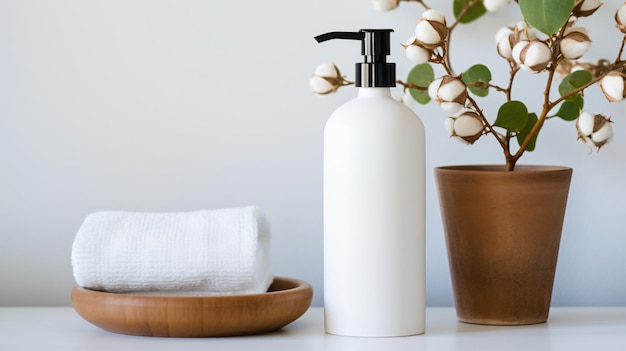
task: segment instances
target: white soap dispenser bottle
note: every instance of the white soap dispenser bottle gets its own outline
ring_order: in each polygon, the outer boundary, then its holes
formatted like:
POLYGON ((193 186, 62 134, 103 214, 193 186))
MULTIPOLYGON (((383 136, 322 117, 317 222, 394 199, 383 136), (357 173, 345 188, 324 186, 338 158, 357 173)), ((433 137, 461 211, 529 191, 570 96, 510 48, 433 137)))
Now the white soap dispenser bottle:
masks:
POLYGON ((390 54, 390 29, 363 29, 358 32, 330 32, 314 38, 319 42, 331 39, 361 40, 364 62, 356 64, 355 84, 358 89, 358 96, 337 109, 327 121, 324 132, 324 211, 324 289, 325 329, 327 333, 346 336, 387 337, 422 334, 425 329, 425 134, 422 122, 412 110, 391 97, 390 87, 395 87, 395 64, 386 62, 386 56, 390 54))

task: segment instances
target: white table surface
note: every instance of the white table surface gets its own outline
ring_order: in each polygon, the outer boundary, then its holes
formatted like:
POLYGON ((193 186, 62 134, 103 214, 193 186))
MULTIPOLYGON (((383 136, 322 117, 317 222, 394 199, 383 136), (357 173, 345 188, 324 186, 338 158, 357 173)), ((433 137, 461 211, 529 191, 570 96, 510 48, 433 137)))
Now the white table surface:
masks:
POLYGON ((141 351, 174 350, 178 351, 209 350, 291 351, 324 350, 359 351, 379 350, 383 351, 422 350, 445 351, 449 350, 502 351, 522 350, 527 351, 555 350, 572 351, 580 350, 591 351, 626 351, 626 307, 612 308, 552 308, 548 323, 528 326, 500 327, 471 325, 458 322, 453 308, 428 308, 426 334, 418 336, 390 338, 360 338, 329 335, 323 332, 323 308, 311 308, 300 318, 279 331, 266 334, 243 337, 185 339, 130 336, 107 332, 86 322, 69 307, 0 307, 0 351, 29 350, 74 350, 141 351))

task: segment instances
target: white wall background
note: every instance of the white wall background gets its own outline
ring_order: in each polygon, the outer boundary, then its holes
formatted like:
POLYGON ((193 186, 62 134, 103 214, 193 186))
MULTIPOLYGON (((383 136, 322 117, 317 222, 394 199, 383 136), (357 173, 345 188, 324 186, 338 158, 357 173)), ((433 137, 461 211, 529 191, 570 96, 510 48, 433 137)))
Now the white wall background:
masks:
MULTIPOLYGON (((319 63, 333 61, 352 79, 353 63, 361 59, 357 42, 330 42, 318 45, 312 37, 327 31, 374 27, 395 29, 392 60, 398 63, 398 78, 404 78, 411 66, 398 44, 409 37, 422 10, 416 3, 403 4, 399 11, 376 13, 367 0, 185 1, 162 0, 72 1, 0 0, 0 305, 68 305, 73 280, 69 258, 74 234, 87 214, 97 210, 184 211, 256 204, 266 211, 272 226, 272 261, 276 274, 308 280, 315 288, 314 305, 322 305, 322 130, 332 110, 355 95, 354 88, 344 88, 334 96, 321 97, 310 94, 307 78, 319 63)), ((626 255, 625 186, 626 113, 623 104, 607 105, 596 87, 587 93, 587 108, 613 116, 616 139, 597 154, 588 155, 585 147, 576 141, 574 124, 553 120, 544 128, 535 153, 528 154, 521 163, 561 164, 575 168, 554 290, 553 305, 626 305, 626 255)), ((434 166, 463 163, 501 163, 500 151, 488 137, 470 148, 448 139, 442 127, 443 113, 434 105, 414 107, 425 123, 428 135, 427 300, 429 305, 452 305, 452 295, 435 185, 430 171, 434 166)), ((506 72, 506 65, 494 53, 493 34, 500 26, 517 21, 515 4, 501 13, 488 15, 479 26, 466 27, 454 42, 456 55, 462 51, 467 60, 454 62, 457 71, 479 62, 492 64, 506 72)), ((615 57, 620 37, 612 22, 613 11, 622 1, 608 0, 595 20, 584 20, 594 41, 591 55, 615 57)), ((526 85, 517 89, 517 98, 537 102, 526 94, 538 94, 542 89, 538 76, 525 75, 526 85)), ((451 1, 430 0, 431 5, 451 14, 451 1)), ((496 102, 486 106, 486 112, 495 114, 496 102)))

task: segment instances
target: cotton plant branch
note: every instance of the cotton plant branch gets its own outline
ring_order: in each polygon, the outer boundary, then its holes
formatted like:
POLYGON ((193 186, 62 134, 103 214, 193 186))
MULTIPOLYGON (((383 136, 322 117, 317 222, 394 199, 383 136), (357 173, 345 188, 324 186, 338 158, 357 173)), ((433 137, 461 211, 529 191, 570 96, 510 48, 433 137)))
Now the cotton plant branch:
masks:
MULTIPOLYGON (((558 106, 577 96, 582 96, 583 91, 590 86, 602 81, 604 77, 613 72, 623 73, 623 66, 616 63, 611 66, 605 66, 603 72, 583 84, 579 84, 554 100, 549 97, 555 82, 555 74, 560 62, 571 59, 568 44, 575 40, 584 45, 590 43, 585 31, 580 30, 572 34, 572 27, 578 17, 592 14, 602 4, 591 4, 597 8, 585 14, 581 12, 581 4, 572 4, 572 10, 565 19, 562 26, 545 40, 541 41, 531 34, 531 26, 525 21, 524 27, 512 29, 507 39, 512 41, 510 51, 515 51, 513 47, 521 42, 528 46, 508 56, 498 53, 507 59, 510 66, 509 84, 506 88, 491 84, 489 80, 467 81, 462 73, 457 75, 452 68, 450 54, 450 41, 456 28, 474 7, 486 1, 465 1, 465 7, 457 13, 454 23, 448 27, 446 33, 439 33, 444 39, 439 47, 434 50, 429 62, 441 66, 448 76, 463 80, 467 89, 478 88, 486 90, 491 89, 504 93, 506 102, 502 107, 495 122, 491 122, 484 113, 477 100, 460 88, 452 93, 454 84, 459 85, 449 78, 445 84, 436 79, 437 88, 429 89, 432 99, 440 103, 453 120, 459 119, 458 112, 469 108, 481 121, 488 134, 493 135, 503 151, 508 170, 513 170, 517 162, 525 152, 534 150, 534 144, 545 121, 550 117, 549 113, 558 106), (524 104, 513 100, 512 92, 515 79, 520 67, 533 71, 547 73, 543 102, 535 121, 530 121, 530 114, 526 118, 527 110, 524 104), (505 114, 515 106, 523 122, 515 122, 505 114), (519 147, 515 153, 511 152, 511 141, 514 137, 518 137, 519 147), (499 133, 494 127, 505 128, 506 134, 499 133), (457 109, 449 109, 456 100, 457 109), (538 57, 531 57, 536 51, 540 53, 538 57), (466 101, 460 105, 458 101, 466 101)), ((459 133, 453 124, 451 134, 470 143, 475 142, 485 131, 479 131, 470 136, 463 132, 459 133)), ((602 140, 594 145, 599 149, 607 140, 602 140)), ((618 54, 618 60, 620 60, 624 45, 624 40, 618 54)), ((432 21, 436 16, 431 15, 426 20, 432 21)), ((591 140, 591 134, 582 137, 591 140)), ((420 46, 419 38, 414 43, 420 46)), ((602 116, 605 122, 610 120, 602 116)), ((467 118, 463 124, 467 126, 467 118)), ((563 6, 568 6, 564 1, 563 6)))
MULTIPOLYGON (((420 0, 371 0, 378 11, 395 10, 401 2, 415 2, 424 8, 413 36, 403 43, 407 57, 415 63, 406 80, 396 81, 403 89, 402 101, 409 102, 415 100, 423 104, 434 100, 447 114, 444 125, 452 137, 471 145, 486 134, 491 134, 502 149, 507 170, 514 170, 516 164, 525 153, 534 151, 539 134, 546 120, 556 117, 569 121, 576 121, 577 137, 591 149, 599 149, 612 139, 611 118, 583 110, 584 90, 598 83, 609 102, 622 101, 626 95, 626 61, 622 60, 626 39, 626 3, 618 8, 615 15, 618 30, 624 34, 614 62, 602 59, 593 64, 579 60, 589 48, 591 41, 585 28, 576 26, 579 19, 593 15, 602 4, 599 0, 536 0, 514 1, 521 11, 523 21, 510 27, 504 27, 496 34, 497 52, 509 66, 508 85, 492 84, 491 70, 485 65, 475 64, 463 72, 455 73, 451 61, 463 56, 450 51, 451 38, 460 28, 478 19, 488 11, 496 11, 510 4, 511 0, 453 0, 454 20, 448 25, 444 14, 420 0), (514 88, 517 76, 523 71, 546 74, 541 106, 534 113, 516 96, 525 93, 514 88), (495 116, 486 114, 481 105, 491 90, 503 95, 504 99, 495 116), (442 76, 436 77, 432 65, 444 71, 442 76), (514 139, 517 139, 518 148, 512 152, 514 139), (551 96, 557 86, 559 96, 551 96), (545 39, 540 39, 539 31, 545 39)), ((333 92, 348 82, 335 67, 326 69, 328 76, 316 75, 310 81, 316 80, 325 90, 317 93, 333 92)))

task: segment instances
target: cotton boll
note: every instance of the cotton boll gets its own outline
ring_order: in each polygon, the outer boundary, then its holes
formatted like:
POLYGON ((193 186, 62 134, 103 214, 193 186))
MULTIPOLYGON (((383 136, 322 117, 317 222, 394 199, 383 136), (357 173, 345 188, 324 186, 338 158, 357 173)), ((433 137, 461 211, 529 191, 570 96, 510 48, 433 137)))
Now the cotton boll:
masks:
POLYGON ((398 7, 399 5, 399 0, 371 0, 371 3, 375 10, 379 11, 380 12, 384 12, 392 10, 398 7))
POLYGON ((434 9, 430 9, 423 12, 421 18, 428 20, 433 21, 439 22, 445 25, 446 23, 446 19, 444 13, 438 10, 434 9))
POLYGON ((447 117, 444 122, 444 127, 450 136, 455 136, 454 129, 455 118, 451 117, 447 117))
POLYGON ((481 134, 484 127, 481 120, 477 115, 470 113, 465 113, 458 117, 455 122, 454 129, 456 135, 463 137, 475 136, 476 135, 481 134))
POLYGON ((438 100, 438 91, 441 84, 443 80, 443 78, 438 78, 434 80, 429 84, 428 91, 429 97, 433 100, 438 100))
POLYGON ((510 0, 483 0, 483 4, 487 11, 494 12, 499 10, 505 7, 510 4, 510 0))
POLYGON ((626 81, 623 75, 618 72, 612 71, 602 78, 600 82, 600 86, 605 96, 609 102, 617 102, 623 100, 626 95, 626 81))
POLYGON ((566 38, 560 43, 561 47, 561 51, 564 57, 568 59, 577 59, 581 57, 589 50, 590 46, 590 41, 580 40, 575 39, 571 38, 566 38))
POLYGON ((328 94, 334 91, 335 91, 334 86, 327 80, 322 77, 317 76, 313 76, 309 81, 309 86, 312 91, 316 94, 323 95, 328 94))
POLYGON ((585 144, 589 149, 589 153, 591 153, 593 148, 596 146, 594 142, 591 139, 591 138, 584 136, 579 136, 578 139, 579 140, 585 144))
POLYGON ((482 120, 478 114, 472 111, 466 111, 456 118, 452 117, 446 118, 445 126, 451 137, 455 137, 464 143, 468 144, 472 144, 482 136, 484 128, 482 120))
POLYGON ((424 45, 431 47, 435 47, 439 45, 444 39, 444 38, 439 31, 437 31, 429 21, 421 21, 417 24, 415 32, 417 39, 424 45))
POLYGON ((467 99, 468 95, 466 87, 462 80, 456 77, 448 76, 444 76, 434 80, 429 86, 428 90, 429 96, 439 104, 442 109, 451 114, 455 114, 462 110, 467 99))
POLYGON ((451 117, 448 117, 444 122, 444 127, 450 136, 452 138, 464 144, 470 144, 469 142, 455 134, 454 129, 455 118, 451 117))
POLYGON ((407 57, 411 61, 416 64, 428 63, 432 55, 432 51, 421 46, 417 45, 409 45, 405 47, 405 53, 407 57))
POLYGON ((337 68, 334 64, 330 63, 322 63, 324 64, 320 64, 315 70, 313 74, 320 77, 337 78, 341 75, 340 74, 337 68))
POLYGON ((525 51, 523 50, 520 56, 523 64, 529 67, 534 71, 540 71, 544 69, 547 65, 551 57, 551 51, 549 47, 544 42, 536 41, 531 41, 527 47, 525 51))
POLYGON ((611 141, 613 136, 613 132, 610 119, 600 114, 595 115, 585 111, 581 113, 577 121, 576 125, 578 133, 578 139, 591 148, 595 147, 598 150, 607 143, 611 141))
POLYGON ((552 53, 548 45, 544 42, 537 40, 526 41, 525 39, 516 44, 512 51, 513 58, 523 69, 535 72, 539 72, 544 70, 550 62, 552 53))
POLYGON ((466 87, 464 83, 458 78, 448 79, 444 78, 437 92, 438 98, 444 101, 455 101, 466 92, 466 87))
POLYGON ((612 140, 613 134, 612 125, 611 127, 610 121, 608 121, 601 126, 597 131, 592 134, 591 138, 593 142, 597 145, 600 143, 604 144, 609 142, 612 140))
POLYGON ((415 30, 416 39, 426 48, 432 49, 442 44, 448 33, 448 29, 446 24, 445 17, 441 11, 431 9, 424 12, 419 20, 415 30))
POLYGON ((495 42, 497 43, 501 40, 505 38, 507 38, 512 34, 514 33, 513 29, 512 29, 509 27, 501 27, 496 33, 495 38, 495 42))
POLYGON ((315 70, 309 82, 309 86, 312 91, 316 94, 323 95, 331 93, 336 92, 338 88, 342 85, 343 81, 341 74, 339 70, 334 64, 330 63, 323 63, 318 66, 315 70))
POLYGON ((581 134, 585 136, 590 136, 593 132, 595 116, 593 114, 586 111, 583 111, 580 115, 577 120, 577 128, 580 133, 581 134))
POLYGON ((604 4, 599 0, 578 0, 575 4, 574 8, 572 12, 576 17, 586 17, 592 15, 599 7, 604 4))
POLYGON ((526 22, 522 21, 515 24, 514 29, 516 29, 516 32, 519 37, 518 40, 532 40, 537 39, 537 34, 535 30, 531 27, 528 26, 526 22))
POLYGON ((496 35, 496 48, 499 55, 504 58, 508 60, 513 60, 512 51, 512 40, 513 31, 506 27, 500 30, 496 35), (506 34, 507 30, 510 33, 506 34))
POLYGON ((526 24, 524 22, 518 23, 512 27, 504 27, 498 30, 495 36, 496 42, 496 48, 499 55, 504 58, 511 61, 515 61, 513 55, 513 49, 520 41, 528 41, 536 39, 536 33, 530 28, 526 27, 526 24))
POLYGON ((449 102, 445 101, 440 103, 440 107, 446 112, 450 114, 456 114, 462 110, 465 106, 463 104, 456 102, 449 102))
POLYGON ((616 11, 615 18, 617 25, 618 28, 621 32, 626 33, 626 3, 623 5, 616 11))
POLYGON ((571 28, 566 31, 565 34, 560 43, 561 52, 565 58, 570 59, 577 59, 583 56, 589 49, 591 45, 591 40, 588 36, 586 29, 581 27, 574 27, 576 28, 571 28))
POLYGON ((526 48, 529 44, 529 41, 525 40, 522 40, 517 43, 512 49, 512 57, 517 63, 521 63, 521 54, 522 50, 526 48))

